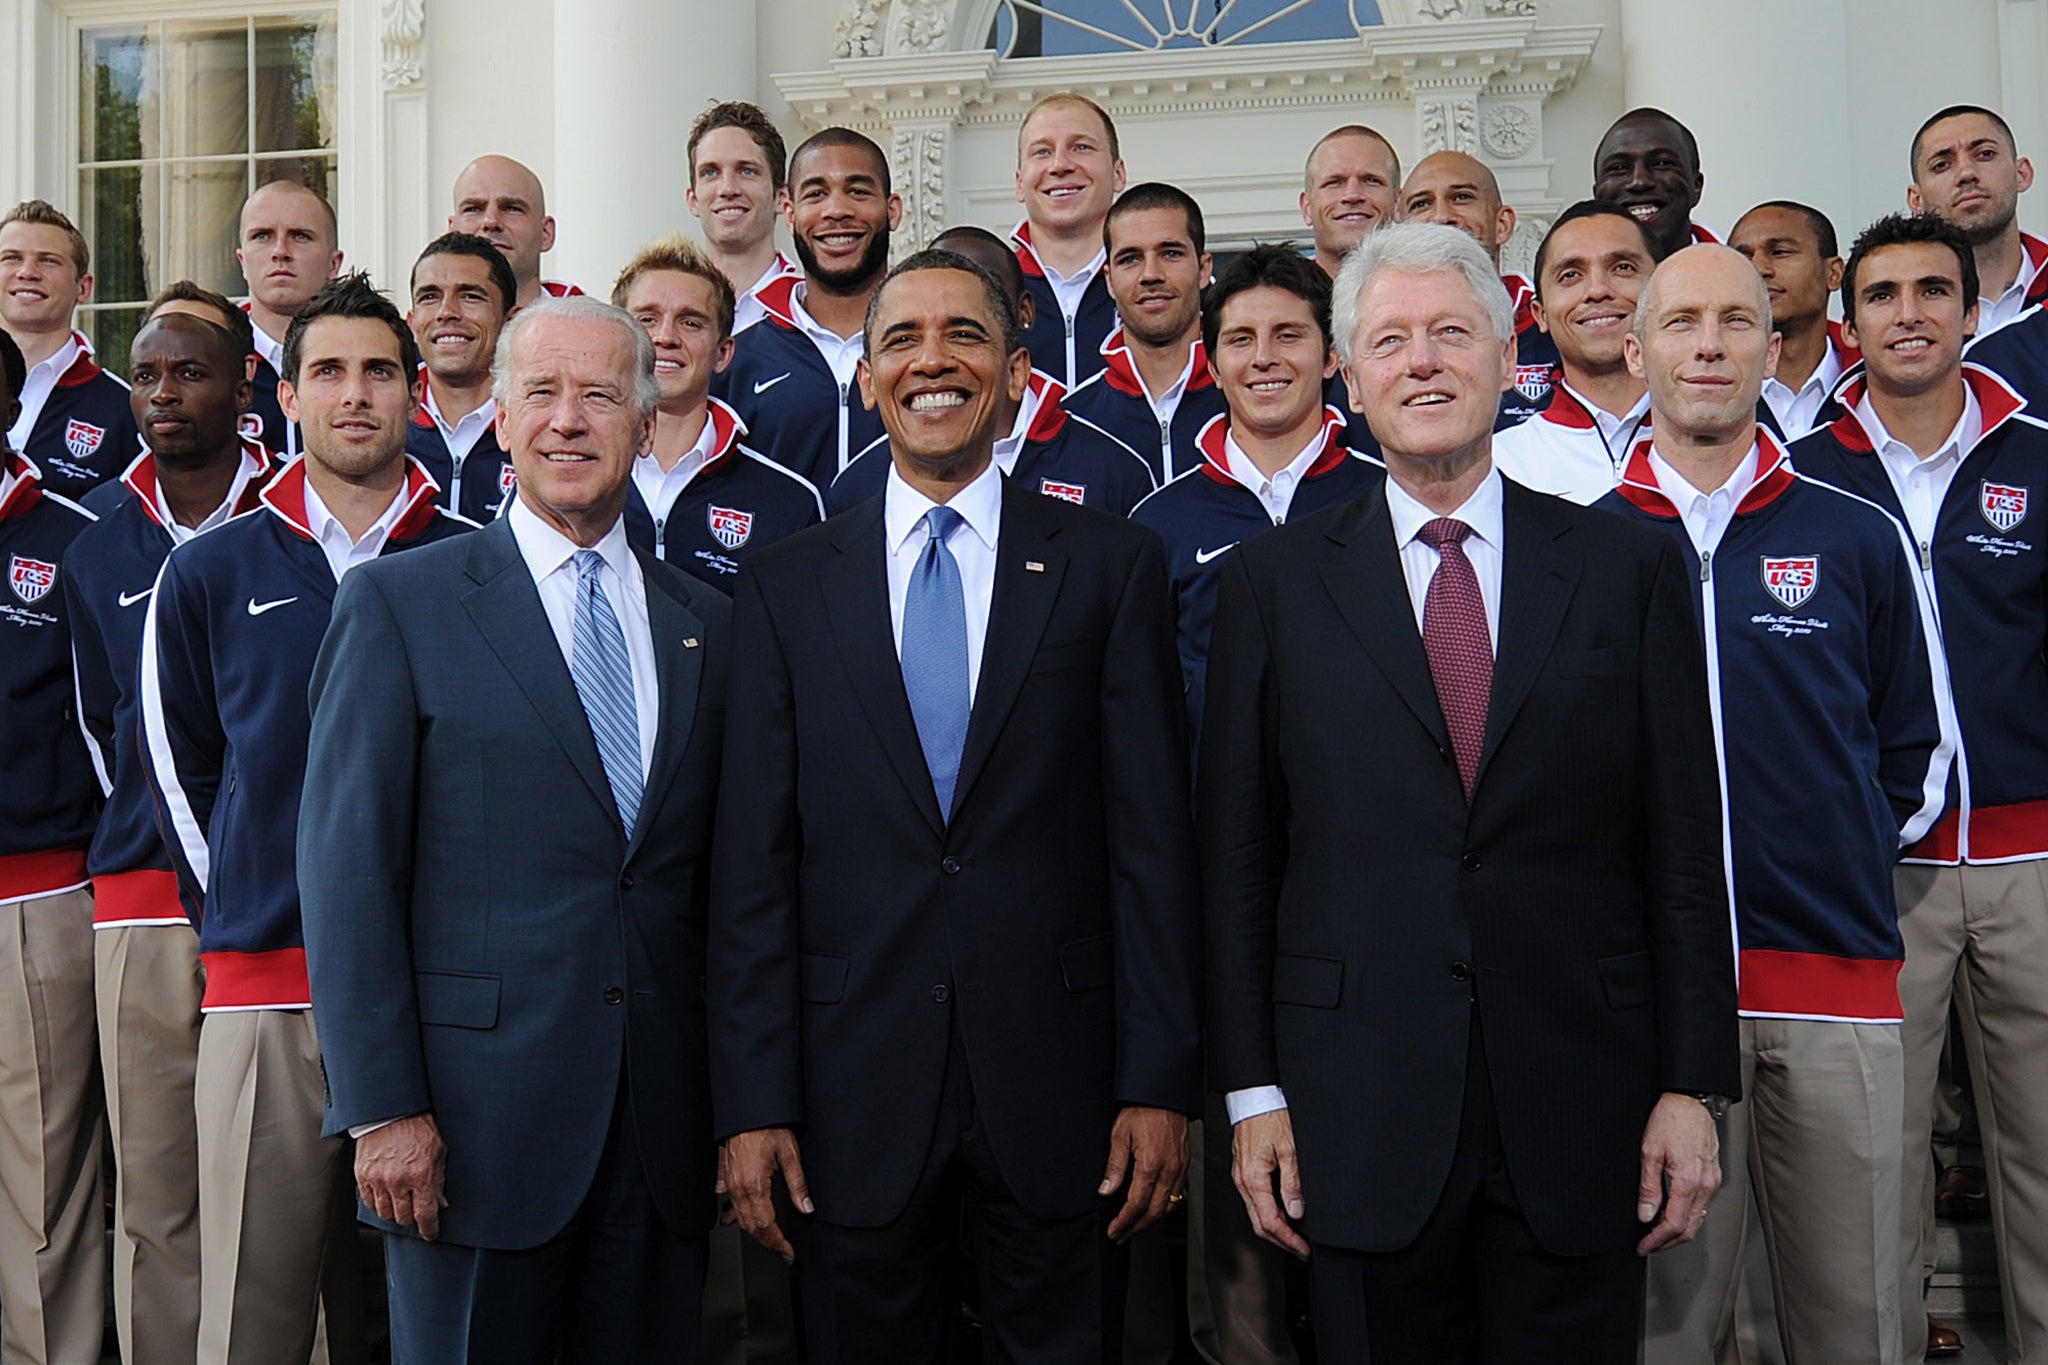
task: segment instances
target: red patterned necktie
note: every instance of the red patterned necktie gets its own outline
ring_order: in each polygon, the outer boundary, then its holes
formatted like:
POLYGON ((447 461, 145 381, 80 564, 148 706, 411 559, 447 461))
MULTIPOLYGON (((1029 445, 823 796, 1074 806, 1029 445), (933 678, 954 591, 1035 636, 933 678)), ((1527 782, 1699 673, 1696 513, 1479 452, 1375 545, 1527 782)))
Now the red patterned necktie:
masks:
POLYGON ((1468 799, 1473 791, 1486 725, 1493 669, 1493 655, 1484 604, 1475 573, 1461 545, 1473 528, 1454 518, 1436 518, 1421 526, 1417 537, 1439 553, 1440 562, 1430 582, 1424 607, 1423 640, 1439 701, 1446 720, 1463 787, 1468 799))

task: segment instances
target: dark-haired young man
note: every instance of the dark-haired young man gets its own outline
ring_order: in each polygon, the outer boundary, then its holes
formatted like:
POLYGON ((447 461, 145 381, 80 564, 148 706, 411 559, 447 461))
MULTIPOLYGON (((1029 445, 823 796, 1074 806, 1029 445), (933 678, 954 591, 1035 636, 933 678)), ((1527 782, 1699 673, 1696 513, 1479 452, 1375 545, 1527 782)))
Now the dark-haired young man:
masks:
POLYGON ((1103 367, 1101 344, 1117 322, 1105 277, 1104 223, 1114 197, 1123 189, 1126 175, 1114 122, 1103 108, 1085 96, 1061 91, 1040 99, 1027 113, 1019 131, 1016 195, 1026 214, 1011 232, 1034 305, 1034 317, 1024 334, 1035 367, 1051 375, 1070 392, 1103 367))
POLYGON ((1994 111, 1977 105, 1953 105, 1936 112, 1922 124, 1912 141, 1906 203, 1911 212, 1935 214, 1962 229, 1972 248, 1980 282, 1976 336, 1987 337, 2015 320, 2023 311, 2048 299, 2048 242, 2020 230, 2017 219, 2018 197, 2029 189, 2034 178, 2030 160, 2019 155, 2010 125, 1994 111))
MULTIPOLYGON (((402 315, 359 273, 332 281, 297 313, 285 339, 280 401, 304 435, 305 453, 263 488, 260 509, 176 547, 166 560, 149 603, 140 663, 141 724, 152 780, 186 912, 198 929, 206 979, 196 1077, 202 1265, 198 1358, 230 1365, 304 1361, 311 1346, 323 1266, 346 1265, 354 1229, 336 1205, 346 1175, 344 1135, 323 1135, 324 1081, 306 974, 295 860, 296 829, 309 732, 308 683, 338 582, 358 563, 470 529, 433 505, 434 483, 405 453, 406 430, 417 402, 418 349, 402 315)), ((359 1324, 330 1312, 326 1329, 332 1358, 360 1357, 359 1324)))
POLYGON ((20 349, 29 370, 7 433, 8 448, 28 458, 36 467, 39 488, 75 500, 120 473, 137 451, 126 385, 93 362, 91 344, 74 326, 75 308, 93 297, 89 244, 67 216, 41 199, 16 204, 0 221, 0 324, 20 349))
POLYGON ((1924 1297, 1933 1249, 1921 1242, 1933 1178, 1929 1149, 1935 1081, 1952 1002, 1960 1018, 1985 1146, 2010 1359, 2037 1360, 2048 1342, 2048 1091, 2036 1083, 2048 1036, 2048 816, 2048 663, 2048 536, 2042 536, 2030 490, 2048 486, 2048 428, 1998 374, 1960 357, 1981 305, 1975 252, 1967 234, 1939 216, 1881 218, 1858 238, 1845 265, 1842 294, 1845 335, 1863 353, 1864 372, 1839 391, 1845 414, 1792 447, 1795 468, 1879 503, 1904 524, 1917 549, 1921 581, 1937 607, 1959 749, 1942 821, 1905 855, 1895 877, 1906 961, 1900 978, 1907 1073, 1901 1242, 1903 1333, 1910 1350, 1927 1340, 1924 1297))
POLYGON ((767 314, 757 295, 774 280, 799 271, 775 246, 775 225, 788 209, 787 155, 783 138, 766 114, 753 103, 734 101, 712 104, 693 122, 685 148, 692 179, 685 196, 690 212, 700 221, 709 257, 726 276, 736 294, 732 335, 746 330, 767 314))
MULTIPOLYGON (((94 518, 70 499, 44 491, 34 462, 0 444, 0 560, 7 577, 0 589, 0 695, 7 699, 6 723, 0 727, 0 1027, 8 1041, 0 1051, 0 1353, 29 1363, 100 1360, 104 1307, 105 1242, 101 1174, 104 1127, 94 1073, 93 906, 88 887, 88 851, 103 796, 73 711, 73 623, 67 592, 69 548, 94 518)), ((28 364, 11 335, 0 330, 0 420, 14 426, 28 364)), ((0 227, 0 246, 21 240, 0 227)))
POLYGON ((411 306, 407 318, 423 362, 418 407, 408 428, 406 448, 439 486, 434 503, 479 524, 492 518, 513 486, 512 465, 495 436, 492 373, 498 338, 516 298, 517 280, 505 256, 485 238, 452 231, 430 242, 415 263, 410 278, 411 306))
POLYGON ((890 237, 901 218, 902 200, 893 192, 887 157, 871 139, 849 129, 834 126, 811 136, 791 155, 787 220, 803 273, 771 280, 758 295, 767 319, 736 337, 732 361, 714 382, 713 393, 731 406, 744 424, 755 449, 823 489, 883 431, 878 418, 861 404, 854 374, 864 353, 863 330, 870 300, 888 268, 890 237))
POLYGON ((118 480, 93 492, 101 519, 76 538, 63 563, 73 626, 79 721, 93 747, 107 802, 87 858, 93 886, 94 972, 101 1068, 115 1165, 115 1320, 125 1358, 139 1362, 194 1360, 200 1299, 198 1159, 194 1093, 203 986, 198 940, 181 904, 170 858, 155 816, 140 736, 140 663, 147 606, 164 560, 173 547, 253 509, 272 468, 266 449, 239 431, 250 402, 248 317, 225 299, 188 285, 154 308, 129 348, 132 404, 147 447, 118 480))
POLYGON ((284 336, 295 313, 334 277, 344 258, 337 245, 337 219, 331 204, 312 188, 294 181, 274 180, 259 187, 246 199, 239 214, 236 257, 250 293, 246 310, 253 324, 260 363, 253 378, 251 431, 282 459, 295 458, 300 450, 298 428, 283 415, 277 396, 284 336))
POLYGON ((1592 197, 1616 205, 1642 225, 1655 244, 1658 260, 1690 244, 1719 241, 1713 232, 1690 220, 1704 187, 1697 140, 1686 126, 1662 110, 1643 106, 1625 113, 1605 132, 1594 154, 1592 197))
POLYGON ((653 242, 628 263, 613 286, 612 300, 648 332, 654 347, 654 372, 660 391, 650 449, 635 455, 627 490, 625 524, 630 543, 728 592, 742 562, 755 552, 824 518, 820 493, 809 481, 759 454, 742 440, 748 433, 731 407, 709 395, 713 378, 731 359, 735 295, 729 280, 703 251, 679 236, 653 242))
POLYGON ((1200 462, 1193 438, 1224 406, 1211 374, 1201 331, 1202 291, 1211 278, 1213 260, 1206 250, 1203 217, 1195 200, 1175 186, 1149 181, 1126 190, 1112 206, 1104 225, 1108 286, 1121 322, 1102 342, 1104 369, 1065 397, 1064 407, 1109 432, 1146 458, 1154 478, 1163 484, 1200 462))
POLYGON ((1649 400, 1643 380, 1629 371, 1624 351, 1640 292, 1661 254, 1655 239, 1639 218, 1610 203, 1588 199, 1565 209, 1547 233, 1537 252, 1535 292, 1531 307, 1538 326, 1556 345, 1560 365, 1548 404, 1531 419, 1500 432, 1492 447, 1493 460, 1504 474, 1530 488, 1589 506, 1617 485, 1626 455, 1649 418, 1649 400))
MULTIPOLYGON (((1033 370, 1022 399, 1004 410, 1010 424, 994 446, 993 459, 1004 476, 1042 494, 1124 516, 1153 491, 1157 483, 1142 455, 1112 434, 1065 409, 1063 387, 1049 375, 1033 370)), ((934 240, 932 247, 957 253, 990 273, 1007 290, 1022 327, 1035 315, 1035 300, 1015 255, 992 233, 977 226, 952 227, 934 240)), ((836 514, 883 491, 891 461, 886 435, 870 446, 834 481, 827 494, 827 509, 836 514)))
POLYGON ((1785 440, 1798 439, 1834 416, 1828 401, 1843 374, 1861 359, 1828 316, 1828 301, 1840 284, 1843 267, 1833 223, 1820 211, 1794 201, 1772 201, 1752 207, 1733 227, 1728 244, 1749 260, 1764 280, 1770 300, 1772 328, 1782 339, 1774 375, 1765 379, 1762 392, 1785 440))

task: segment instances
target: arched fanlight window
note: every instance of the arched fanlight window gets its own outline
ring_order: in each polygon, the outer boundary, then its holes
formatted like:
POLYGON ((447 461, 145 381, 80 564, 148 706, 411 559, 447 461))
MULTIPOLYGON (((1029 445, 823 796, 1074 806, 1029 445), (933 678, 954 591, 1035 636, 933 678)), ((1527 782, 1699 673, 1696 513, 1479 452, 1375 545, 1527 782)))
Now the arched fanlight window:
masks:
POLYGON ((1381 16, 1375 0, 1000 0, 987 33, 986 45, 1006 58, 1051 57, 1127 51, 1141 52, 1260 43, 1312 41, 1355 37, 1360 28, 1380 24, 1381 16))

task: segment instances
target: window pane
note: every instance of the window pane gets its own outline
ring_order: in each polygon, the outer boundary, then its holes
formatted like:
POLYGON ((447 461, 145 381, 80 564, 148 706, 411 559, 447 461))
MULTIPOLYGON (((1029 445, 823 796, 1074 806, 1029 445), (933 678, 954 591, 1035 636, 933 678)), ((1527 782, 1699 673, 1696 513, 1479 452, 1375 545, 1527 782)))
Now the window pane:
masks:
POLYGON ((160 197, 157 167, 130 167, 87 171, 82 176, 78 225, 90 244, 95 301, 105 303, 147 302, 158 282, 151 267, 163 258, 158 232, 160 197))
POLYGON ((256 88, 254 147, 259 152, 321 148, 333 144, 336 40, 332 14, 258 18, 254 26, 254 64, 256 88))
POLYGON ((258 187, 275 180, 289 180, 306 186, 327 200, 331 205, 335 203, 336 159, 332 154, 325 156, 267 158, 255 162, 255 182, 258 187))
POLYGON ((141 305, 129 307, 81 310, 76 321, 93 345, 96 362, 103 368, 125 380, 128 372, 128 356, 133 337, 139 329, 145 308, 141 305))
POLYGON ((165 102, 165 145, 151 155, 196 156, 245 152, 248 148, 248 40, 246 20, 233 22, 199 21, 166 25, 163 49, 164 83, 160 96, 165 102))
POLYGON ((247 292, 235 257, 240 207, 247 193, 247 163, 239 160, 227 162, 170 162, 163 169, 168 216, 163 267, 152 281, 158 287, 180 278, 190 278, 206 287, 232 296, 247 292))
POLYGON ((145 84, 154 85, 149 69, 153 51, 146 26, 86 30, 82 36, 83 65, 80 151, 87 161, 138 159, 143 155, 143 91, 145 84))

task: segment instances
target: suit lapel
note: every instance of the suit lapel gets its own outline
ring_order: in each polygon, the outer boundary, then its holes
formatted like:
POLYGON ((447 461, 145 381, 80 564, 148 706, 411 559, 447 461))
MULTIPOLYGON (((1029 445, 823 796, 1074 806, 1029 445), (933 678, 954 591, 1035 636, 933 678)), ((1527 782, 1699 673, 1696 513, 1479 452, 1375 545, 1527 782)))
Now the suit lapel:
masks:
POLYGON ((1383 490, 1374 488, 1334 522, 1326 534, 1335 545, 1320 567, 1325 587, 1342 616, 1385 677, 1441 748, 1449 749, 1449 736, 1414 614, 1383 490))
POLYGON ((945 832, 929 772, 903 684, 891 618, 881 498, 873 498, 835 520, 837 556, 824 564, 819 585, 831 631, 852 684, 851 689, 909 796, 936 835, 945 832))
POLYGON ((470 535, 465 571, 473 586, 463 593, 462 602, 483 637, 503 663, 598 800, 615 812, 616 805, 582 704, 532 578, 513 538, 510 521, 501 519, 470 535))
POLYGON ((688 605, 665 566, 636 550, 643 574, 659 699, 656 734, 638 824, 626 852, 629 859, 637 849, 660 802, 660 796, 671 786, 691 737, 702 673, 704 626, 688 605))
POLYGON ((1580 568, 1578 560, 1559 541, 1570 529, 1570 521, 1557 516, 1546 500, 1504 479, 1503 560, 1499 634, 1485 738, 1475 784, 1483 784, 1487 765, 1528 696, 1550 653, 1568 607, 1580 568))
POLYGON ((1039 514, 1048 507, 1040 495, 1005 479, 992 597, 981 666, 955 793, 954 811, 962 808, 985 764, 1020 691, 1055 604, 1068 561, 1053 545, 1057 523, 1039 514))

